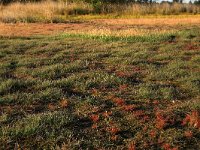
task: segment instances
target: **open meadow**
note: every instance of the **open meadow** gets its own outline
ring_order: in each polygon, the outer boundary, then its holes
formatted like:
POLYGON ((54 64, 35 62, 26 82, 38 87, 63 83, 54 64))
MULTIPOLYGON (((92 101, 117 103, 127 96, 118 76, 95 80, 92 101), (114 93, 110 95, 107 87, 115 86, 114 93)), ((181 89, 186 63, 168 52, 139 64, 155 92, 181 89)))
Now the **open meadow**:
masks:
POLYGON ((0 149, 58 149, 67 150, 96 149, 138 150, 142 149, 153 150, 196 150, 200 149, 200 15, 184 15, 183 16, 131 18, 107 19, 103 18, 97 19, 78 19, 78 18, 55 24, 42 22, 34 23, 20 22, 9 23, 0 22, 0 149))

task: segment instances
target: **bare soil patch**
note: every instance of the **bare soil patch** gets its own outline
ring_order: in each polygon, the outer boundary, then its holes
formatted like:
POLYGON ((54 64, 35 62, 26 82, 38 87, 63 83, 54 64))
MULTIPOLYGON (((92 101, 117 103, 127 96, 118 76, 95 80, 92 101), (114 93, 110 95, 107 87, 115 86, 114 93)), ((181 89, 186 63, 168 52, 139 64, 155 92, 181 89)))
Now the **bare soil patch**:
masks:
POLYGON ((98 19, 87 21, 80 21, 65 23, 52 24, 38 23, 27 23, 7 24, 1 23, 0 26, 0 35, 3 36, 21 36, 42 35, 46 35, 57 34, 65 32, 79 32, 83 33, 84 32, 104 30, 107 32, 108 30, 112 32, 120 31, 124 31, 125 30, 131 33, 138 34, 142 32, 147 32, 147 29, 149 32, 153 32, 156 30, 160 32, 168 30, 180 30, 187 27, 189 28, 191 25, 195 26, 193 25, 199 26, 200 24, 200 17, 192 17, 190 18, 146 18, 140 19, 142 18, 134 19, 98 19), (139 33, 138 30, 143 30, 139 33))

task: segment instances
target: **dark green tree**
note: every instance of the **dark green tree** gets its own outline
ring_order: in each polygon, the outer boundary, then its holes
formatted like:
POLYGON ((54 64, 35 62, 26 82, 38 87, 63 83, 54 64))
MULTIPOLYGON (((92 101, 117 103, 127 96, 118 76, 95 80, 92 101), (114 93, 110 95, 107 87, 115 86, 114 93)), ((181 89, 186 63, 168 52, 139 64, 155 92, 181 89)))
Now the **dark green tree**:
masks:
POLYGON ((200 5, 200 0, 195 0, 194 3, 196 5, 200 5))

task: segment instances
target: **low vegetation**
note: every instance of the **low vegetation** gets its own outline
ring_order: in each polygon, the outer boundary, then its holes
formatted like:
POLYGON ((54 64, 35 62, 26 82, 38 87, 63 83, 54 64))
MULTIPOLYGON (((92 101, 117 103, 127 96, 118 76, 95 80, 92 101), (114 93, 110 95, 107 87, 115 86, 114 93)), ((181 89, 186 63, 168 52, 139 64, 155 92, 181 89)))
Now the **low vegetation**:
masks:
POLYGON ((0 149, 122 149, 135 150, 139 149, 160 150, 200 149, 200 16, 200 4, 183 4, 181 0, 175 0, 171 3, 155 3, 147 0, 141 1, 128 0, 126 4, 121 0, 62 0, 58 1, 30 0, 3 0, 0 6, 0 149))
MULTIPOLYGON (((199 100, 200 96, 200 30, 199 25, 173 25, 173 31, 165 32, 153 32, 158 26, 153 28, 145 24, 142 28, 151 28, 153 31, 145 34, 132 35, 128 33, 125 37, 123 34, 117 35, 114 31, 109 34, 103 34, 87 32, 65 32, 61 34, 52 35, 23 35, 19 36, 13 35, 5 36, 2 34, 0 38, 0 142, 1 149, 122 149, 153 149, 173 150, 184 149, 200 149, 200 104, 199 100)), ((166 25, 164 29, 172 28, 166 25)), ((133 25, 138 28, 141 25, 133 25)), ((120 24, 119 20, 116 24, 120 24)))

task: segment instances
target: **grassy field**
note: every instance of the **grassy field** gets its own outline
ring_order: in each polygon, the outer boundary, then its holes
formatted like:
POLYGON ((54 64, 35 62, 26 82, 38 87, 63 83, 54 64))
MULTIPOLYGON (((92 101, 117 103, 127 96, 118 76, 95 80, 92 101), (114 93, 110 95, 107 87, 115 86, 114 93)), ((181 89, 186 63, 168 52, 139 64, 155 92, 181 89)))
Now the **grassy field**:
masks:
POLYGON ((119 20, 99 20, 80 22, 73 22, 66 24, 0 24, 0 125, 0 149, 82 149, 126 149, 133 150, 138 149, 159 150, 200 149, 200 32, 199 19, 180 20, 178 24, 174 19, 155 20, 151 19, 119 20))

